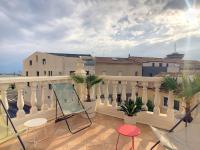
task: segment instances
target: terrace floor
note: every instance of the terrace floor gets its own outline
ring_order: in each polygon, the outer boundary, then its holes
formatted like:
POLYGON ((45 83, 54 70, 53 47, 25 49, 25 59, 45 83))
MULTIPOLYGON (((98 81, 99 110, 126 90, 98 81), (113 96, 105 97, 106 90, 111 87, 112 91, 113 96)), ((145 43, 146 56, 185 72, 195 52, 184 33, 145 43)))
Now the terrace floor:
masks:
MULTIPOLYGON (((105 115, 97 114, 95 118, 91 120, 93 121, 92 126, 78 133, 72 135, 68 130, 66 125, 64 121, 59 122, 55 124, 53 120, 46 125, 47 133, 48 138, 45 140, 40 142, 34 147, 33 143, 28 142, 29 138, 33 139, 32 134, 37 135, 37 138, 43 138, 44 134, 43 129, 38 129, 34 131, 27 136, 26 134, 22 136, 23 141, 25 141, 25 144, 28 150, 30 149, 41 150, 115 150, 115 147, 118 134, 117 134, 115 129, 120 125, 123 124, 123 120, 105 115)), ((141 130, 141 135, 135 138, 135 148, 138 150, 149 150, 150 148, 157 140, 149 127, 149 126, 141 124, 136 124, 141 130)), ((0 145, 0 150, 16 150, 20 149, 20 145, 17 140, 12 140, 7 142, 0 145)), ((131 145, 131 138, 121 136, 118 145, 118 150, 126 150, 130 149, 131 145)), ((82 117, 79 116, 72 118, 71 122, 77 126, 79 126, 78 122, 86 121, 82 117)), ((158 146, 155 150, 163 150, 162 146, 158 146)))

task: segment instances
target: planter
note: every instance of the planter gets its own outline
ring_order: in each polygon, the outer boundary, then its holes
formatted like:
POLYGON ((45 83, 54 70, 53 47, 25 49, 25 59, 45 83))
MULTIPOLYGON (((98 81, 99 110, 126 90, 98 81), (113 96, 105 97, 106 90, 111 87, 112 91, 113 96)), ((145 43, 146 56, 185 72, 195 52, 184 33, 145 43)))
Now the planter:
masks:
POLYGON ((124 115, 124 123, 129 124, 136 124, 136 116, 130 116, 124 115))
MULTIPOLYGON (((86 109, 89 116, 91 118, 95 117, 96 111, 95 113, 96 109, 96 101, 89 102, 83 101, 85 102, 82 102, 85 108, 86 109)), ((83 113, 80 115, 84 118, 88 118, 87 117, 85 113, 83 113)))

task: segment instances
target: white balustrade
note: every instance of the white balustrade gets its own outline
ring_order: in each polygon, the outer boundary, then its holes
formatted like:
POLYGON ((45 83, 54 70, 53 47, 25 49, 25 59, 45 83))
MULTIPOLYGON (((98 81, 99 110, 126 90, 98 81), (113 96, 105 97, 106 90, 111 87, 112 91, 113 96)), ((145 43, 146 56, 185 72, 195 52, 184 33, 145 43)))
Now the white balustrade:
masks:
POLYGON ((117 107, 117 86, 118 82, 117 81, 113 81, 112 83, 113 87, 113 98, 112 105, 113 107, 117 107))
POLYGON ((148 110, 147 106, 146 106, 148 99, 147 90, 148 82, 143 82, 142 85, 143 86, 142 93, 142 102, 144 103, 143 108, 144 110, 148 110))
POLYGON ((42 104, 41 109, 43 110, 47 110, 48 109, 47 98, 47 93, 46 95, 47 91, 47 83, 45 82, 43 82, 41 86, 42 94, 41 98, 42 104))
POLYGON ((137 82, 131 82, 131 100, 135 101, 136 99, 136 86, 137 82))
POLYGON ((154 104, 155 106, 153 112, 154 110, 154 114, 159 115, 160 113, 160 89, 161 83, 159 82, 155 82, 154 87, 155 85, 155 93, 154 104))
POLYGON ((24 104, 24 88, 25 84, 23 83, 18 83, 16 86, 18 91, 18 95, 17 104, 18 110, 16 116, 19 118, 21 118, 25 116, 25 111, 23 110, 24 104))
POLYGON ((109 81, 107 80, 105 81, 104 82, 104 105, 108 106, 109 104, 109 92, 108 87, 109 81))
POLYGON ((97 104, 100 104, 101 102, 101 84, 100 82, 97 86, 97 93, 96 91, 97 99, 97 104))
POLYGON ((37 83, 36 82, 32 82, 31 85, 31 106, 30 113, 32 114, 37 112, 37 106, 36 108, 37 98, 37 91, 36 93, 37 89, 37 83))
POLYGON ((167 115, 169 119, 174 120, 174 95, 173 91, 169 91, 168 96, 168 102, 167 115))
POLYGON ((122 85, 122 98, 121 96, 123 102, 124 101, 126 100, 126 90, 127 82, 126 81, 122 81, 121 83, 122 85))
POLYGON ((8 102, 7 96, 7 92, 9 85, 7 84, 2 84, 0 85, 1 95, 2 101, 6 109, 8 110, 9 107, 8 102))

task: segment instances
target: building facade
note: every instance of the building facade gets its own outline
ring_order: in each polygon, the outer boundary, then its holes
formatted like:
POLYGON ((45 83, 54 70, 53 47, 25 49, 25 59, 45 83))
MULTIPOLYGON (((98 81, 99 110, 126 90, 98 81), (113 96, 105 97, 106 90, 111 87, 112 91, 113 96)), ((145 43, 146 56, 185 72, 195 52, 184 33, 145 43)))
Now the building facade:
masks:
POLYGON ((34 53, 24 60, 23 65, 23 75, 26 76, 53 76, 70 75, 70 74, 75 72, 76 68, 76 63, 81 60, 84 62, 85 69, 87 72, 88 73, 94 74, 95 72, 95 63, 92 56, 88 54, 70 54, 54 53, 50 53, 36 52, 34 53))
POLYGON ((95 68, 95 73, 98 75, 108 75, 119 76, 117 75, 124 76, 142 76, 142 64, 131 59, 127 58, 123 58, 101 57, 96 57, 95 60, 96 63, 95 68))

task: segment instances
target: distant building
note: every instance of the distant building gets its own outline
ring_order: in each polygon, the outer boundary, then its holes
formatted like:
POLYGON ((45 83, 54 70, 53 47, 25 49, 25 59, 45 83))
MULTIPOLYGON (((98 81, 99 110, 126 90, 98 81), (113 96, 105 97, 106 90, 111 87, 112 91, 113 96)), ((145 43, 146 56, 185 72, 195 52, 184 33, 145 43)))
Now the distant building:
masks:
POLYGON ((107 57, 96 57, 95 59, 96 63, 95 68, 95 73, 98 75, 108 75, 119 76, 117 75, 124 76, 142 76, 142 63, 136 61, 132 59, 126 58, 107 57))
POLYGON ((129 58, 141 63, 142 63, 142 76, 155 76, 163 72, 172 73, 178 73, 180 70, 180 64, 173 60, 161 58, 149 57, 138 57, 130 56, 129 58))
POLYGON ((92 56, 89 54, 73 54, 53 53, 48 53, 40 52, 36 52, 34 53, 24 60, 23 65, 23 75, 26 76, 52 76, 69 75, 75 72, 76 68, 76 62, 77 62, 81 59, 82 59, 85 65, 85 70, 87 71, 88 75, 89 73, 94 74, 95 72, 95 63, 92 56))

